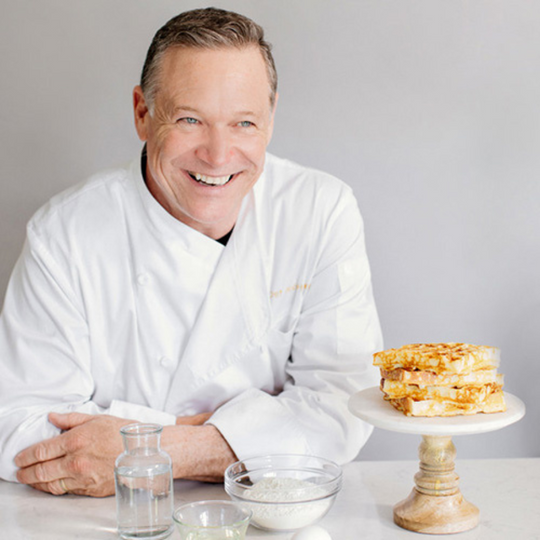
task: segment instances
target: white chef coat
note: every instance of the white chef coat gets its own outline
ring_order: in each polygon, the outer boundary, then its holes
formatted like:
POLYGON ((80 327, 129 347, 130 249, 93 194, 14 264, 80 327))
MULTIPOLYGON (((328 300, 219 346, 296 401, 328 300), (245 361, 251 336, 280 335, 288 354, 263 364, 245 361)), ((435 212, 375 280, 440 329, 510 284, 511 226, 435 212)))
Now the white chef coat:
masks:
POLYGON ((377 373, 371 364, 373 352, 382 348, 381 333, 373 296, 362 222, 352 190, 334 177, 267 155, 263 174, 243 202, 236 226, 226 247, 176 220, 148 193, 137 159, 125 168, 106 171, 50 200, 28 223, 26 243, 10 280, 0 321, 0 478, 15 480, 14 456, 26 447, 60 432, 46 419, 49 411, 105 413, 135 420, 174 424, 177 416, 213 411, 209 422, 218 428, 239 458, 270 453, 303 453, 326 457, 342 463, 354 458, 372 430, 346 410, 350 394, 377 383, 377 373))

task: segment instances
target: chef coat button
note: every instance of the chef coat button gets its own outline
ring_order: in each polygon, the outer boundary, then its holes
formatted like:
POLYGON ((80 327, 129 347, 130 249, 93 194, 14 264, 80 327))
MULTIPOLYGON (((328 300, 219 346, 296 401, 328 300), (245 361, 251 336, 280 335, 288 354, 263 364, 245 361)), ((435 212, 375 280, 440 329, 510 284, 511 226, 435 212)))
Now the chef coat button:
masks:
POLYGON ((162 356, 159 361, 160 365, 164 368, 169 368, 171 365, 171 360, 165 356, 162 356))
POLYGON ((140 285, 145 285, 148 283, 149 279, 148 275, 143 273, 142 273, 137 276, 137 283, 140 285))

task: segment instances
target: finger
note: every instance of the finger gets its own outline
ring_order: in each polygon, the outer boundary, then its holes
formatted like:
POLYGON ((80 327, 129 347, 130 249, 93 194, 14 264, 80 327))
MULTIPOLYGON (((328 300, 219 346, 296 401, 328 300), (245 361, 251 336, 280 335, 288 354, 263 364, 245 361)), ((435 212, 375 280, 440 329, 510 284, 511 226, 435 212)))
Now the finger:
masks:
POLYGON ((31 466, 19 469, 16 474, 18 481, 24 484, 38 484, 56 481, 67 476, 67 472, 65 469, 65 459, 55 459, 50 461, 41 462, 31 466))
POLYGON ((39 483, 33 484, 30 486, 38 490, 56 495, 63 495, 71 492, 69 485, 69 479, 65 478, 64 479, 54 480, 56 481, 45 483, 39 483))
POLYGON ((15 457, 14 462, 17 467, 22 468, 28 467, 38 463, 44 462, 62 457, 66 454, 64 443, 64 438, 60 435, 33 445, 23 450, 15 457))
POLYGON ((51 412, 48 417, 49 421, 54 425, 62 430, 68 430, 85 423, 92 419, 95 416, 82 413, 73 412, 71 413, 59 413, 51 412))

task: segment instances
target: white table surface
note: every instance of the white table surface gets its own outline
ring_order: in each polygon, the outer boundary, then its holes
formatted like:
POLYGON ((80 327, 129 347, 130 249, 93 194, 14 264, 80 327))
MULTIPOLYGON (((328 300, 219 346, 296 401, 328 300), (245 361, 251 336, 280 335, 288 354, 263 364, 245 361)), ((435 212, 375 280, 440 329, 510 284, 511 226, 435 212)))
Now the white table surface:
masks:
MULTIPOLYGON (((460 460, 458 455, 456 470, 461 477, 460 485, 463 496, 480 508, 480 525, 473 530, 455 535, 443 535, 461 540, 540 540, 540 459, 460 460)), ((393 523, 392 506, 407 496, 413 487, 413 475, 418 471, 418 461, 381 461, 377 462, 354 462, 344 467, 344 482, 334 506, 319 524, 327 529, 334 540, 356 540, 362 538, 375 540, 412 539, 425 539, 436 535, 421 535, 401 529, 393 523)), ((72 540, 76 539, 109 540, 117 538, 115 516, 115 497, 96 499, 72 495, 54 496, 38 492, 26 486, 0 481, 0 538, 8 540, 72 540)), ((206 499, 228 499, 222 486, 183 481, 175 481, 175 507, 183 502, 206 499)), ((290 540, 292 534, 271 534, 249 527, 247 539, 290 540)), ((175 530, 170 540, 179 540, 179 535, 175 530)))

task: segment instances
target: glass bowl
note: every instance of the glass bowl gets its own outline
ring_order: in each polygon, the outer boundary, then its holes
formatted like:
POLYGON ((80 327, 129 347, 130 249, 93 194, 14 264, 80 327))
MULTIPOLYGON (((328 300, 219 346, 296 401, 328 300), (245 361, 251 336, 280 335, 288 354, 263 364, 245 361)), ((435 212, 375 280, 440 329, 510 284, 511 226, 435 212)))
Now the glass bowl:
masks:
POLYGON ((224 481, 226 491, 233 501, 240 503, 253 513, 251 523, 261 529, 274 532, 283 531, 293 531, 310 525, 321 519, 331 508, 342 484, 342 471, 338 465, 325 459, 313 456, 297 455, 271 455, 250 458, 234 463, 226 469, 224 481))
POLYGON ((172 515, 182 540, 244 540, 251 516, 251 511, 230 501, 216 501, 202 501, 184 504, 176 509, 172 515))

